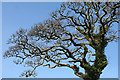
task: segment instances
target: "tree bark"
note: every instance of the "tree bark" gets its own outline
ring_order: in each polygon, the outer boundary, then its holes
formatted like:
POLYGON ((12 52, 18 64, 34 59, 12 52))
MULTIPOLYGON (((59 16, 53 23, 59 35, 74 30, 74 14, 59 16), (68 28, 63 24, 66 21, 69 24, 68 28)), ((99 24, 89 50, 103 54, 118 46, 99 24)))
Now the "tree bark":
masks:
POLYGON ((102 70, 107 66, 108 62, 105 54, 104 53, 105 45, 102 43, 98 45, 97 46, 95 53, 96 51, 96 58, 94 63, 95 64, 90 67, 91 68, 86 68, 85 70, 85 74, 83 78, 85 80, 98 80, 100 78, 100 74, 102 74, 102 70))

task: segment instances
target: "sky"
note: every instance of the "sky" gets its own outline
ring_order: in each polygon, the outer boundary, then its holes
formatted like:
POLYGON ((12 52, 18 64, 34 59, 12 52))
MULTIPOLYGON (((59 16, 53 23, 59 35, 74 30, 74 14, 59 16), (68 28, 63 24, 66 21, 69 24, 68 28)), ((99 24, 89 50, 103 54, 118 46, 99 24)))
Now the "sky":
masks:
MULTIPOLYGON (((15 32, 21 28, 28 29, 36 24, 40 22, 42 22, 50 17, 50 13, 55 10, 59 8, 61 3, 59 2, 23 2, 3 2, 2 5, 2 54, 7 50, 10 45, 6 44, 7 40, 9 39, 10 35, 14 34, 15 32)), ((113 42, 109 44, 108 45, 105 50, 105 54, 107 55, 108 61, 108 65, 104 70, 101 76, 99 77, 104 78, 117 78, 118 76, 118 44, 117 42, 113 42)), ((46 67, 42 67, 42 66, 38 68, 37 67, 36 73, 37 71, 37 75, 36 78, 77 78, 79 77, 75 76, 72 70, 66 67, 60 68, 50 69, 46 67)), ((13 63, 13 58, 9 58, 5 59, 2 58, 2 77, 5 78, 19 78, 20 74, 25 70, 27 70, 27 67, 25 67, 22 65, 17 65, 13 63)), ((118 26, 116 24, 115 28, 116 30, 118 26)))

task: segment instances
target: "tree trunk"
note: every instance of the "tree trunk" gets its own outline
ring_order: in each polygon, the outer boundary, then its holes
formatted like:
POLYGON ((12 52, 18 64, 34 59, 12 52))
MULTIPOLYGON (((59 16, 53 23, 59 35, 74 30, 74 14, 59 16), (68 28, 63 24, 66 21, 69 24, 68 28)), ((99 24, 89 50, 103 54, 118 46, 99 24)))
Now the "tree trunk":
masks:
POLYGON ((85 71, 85 76, 82 78, 85 80, 98 80, 100 78, 100 74, 97 69, 93 68, 90 69, 85 71))
POLYGON ((101 47, 99 47, 96 51, 96 58, 94 64, 89 68, 85 69, 85 74, 83 78, 85 80, 98 80, 100 78, 100 74, 101 74, 103 69, 107 66, 107 59, 105 54, 104 53, 104 47, 99 48, 101 47))

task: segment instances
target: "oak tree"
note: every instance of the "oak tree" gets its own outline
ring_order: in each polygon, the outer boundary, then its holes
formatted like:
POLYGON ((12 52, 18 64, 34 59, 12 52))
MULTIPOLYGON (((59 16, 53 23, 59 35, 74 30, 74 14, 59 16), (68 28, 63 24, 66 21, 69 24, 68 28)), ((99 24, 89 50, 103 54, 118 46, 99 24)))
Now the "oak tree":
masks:
POLYGON ((118 26, 114 26, 119 23, 119 20, 117 15, 119 15, 118 8, 120 7, 120 3, 118 2, 64 2, 66 3, 62 3, 61 7, 57 10, 51 13, 51 18, 43 22, 44 23, 37 24, 29 30, 25 29, 21 29, 11 36, 12 37, 8 40, 8 44, 12 44, 12 46, 4 53, 4 57, 15 57, 18 59, 15 61, 13 61, 17 64, 24 64, 33 68, 33 69, 27 71, 22 74, 22 76, 24 76, 28 77, 35 74, 34 72, 37 67, 42 66, 47 66, 50 68, 63 67, 67 67, 73 70, 74 74, 79 77, 83 78, 85 80, 98 80, 100 77, 100 75, 108 63, 105 53, 105 48, 108 44, 108 43, 113 41, 117 39, 118 38, 117 33, 119 31, 113 31, 112 28, 116 28, 118 26), (79 68, 83 68, 85 71, 85 73, 81 72, 79 68))

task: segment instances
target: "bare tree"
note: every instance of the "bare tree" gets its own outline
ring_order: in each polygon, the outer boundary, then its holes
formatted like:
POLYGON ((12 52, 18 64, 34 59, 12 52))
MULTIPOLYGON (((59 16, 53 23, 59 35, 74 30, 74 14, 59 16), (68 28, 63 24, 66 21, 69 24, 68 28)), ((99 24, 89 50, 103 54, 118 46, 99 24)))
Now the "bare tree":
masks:
POLYGON ((29 30, 27 30, 21 29, 11 36, 12 37, 8 40, 8 44, 12 44, 14 45, 8 48, 10 49, 5 52, 4 57, 17 57, 17 61, 13 61, 17 64, 21 64, 24 63, 24 64, 33 68, 33 70, 29 70, 23 73, 22 76, 24 76, 28 77, 32 75, 35 75, 34 70, 38 67, 42 65, 43 66, 47 66, 50 68, 62 67, 66 67, 71 68, 74 72, 75 75, 84 79, 85 80, 98 80, 100 76, 100 74, 102 74, 103 69, 107 66, 108 62, 104 51, 109 42, 116 40, 118 37, 116 33, 119 31, 114 31, 110 29, 113 27, 117 27, 113 24, 117 24, 119 23, 118 14, 118 8, 120 7, 120 3, 110 2, 65 2, 67 3, 63 3, 59 9, 55 11, 51 14, 51 18, 43 22, 44 23, 37 24, 29 30), (83 68, 85 70, 85 74, 80 71, 80 68, 83 68))

